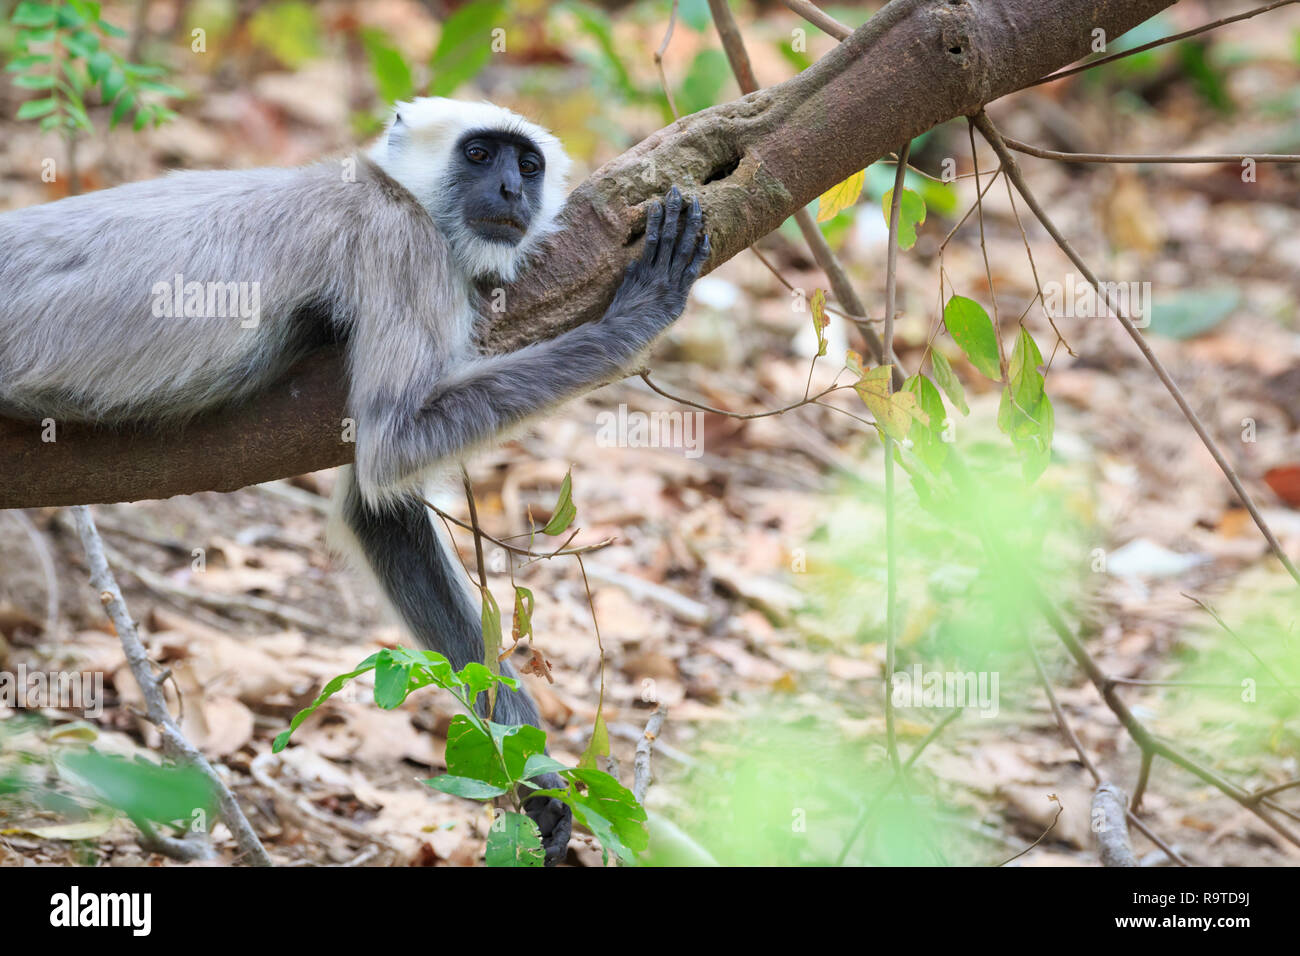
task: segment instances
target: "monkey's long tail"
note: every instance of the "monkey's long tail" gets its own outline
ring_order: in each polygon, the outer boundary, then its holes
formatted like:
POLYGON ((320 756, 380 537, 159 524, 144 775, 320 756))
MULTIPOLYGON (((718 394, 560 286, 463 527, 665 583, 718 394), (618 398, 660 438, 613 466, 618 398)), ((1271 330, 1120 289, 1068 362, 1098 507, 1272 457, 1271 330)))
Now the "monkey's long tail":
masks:
MULTIPOLYGON (((457 670, 484 657, 480 610, 462 578, 458 560, 432 524, 432 515, 421 501, 411 496, 380 507, 369 506, 362 498, 351 465, 340 469, 334 504, 336 520, 332 529, 335 545, 359 558, 354 562, 368 571, 398 616, 422 646, 443 653, 457 670)), ((540 829, 548 865, 553 865, 566 855, 572 824, 572 813, 565 803, 550 797, 534 797, 523 804, 540 829)), ((491 717, 496 723, 541 725, 537 708, 522 686, 517 692, 502 688, 498 693, 491 717)), ((532 779, 539 787, 561 789, 566 782, 553 772, 532 779)), ((487 697, 484 693, 476 703, 480 714, 486 714, 487 697)), ((500 666, 503 674, 515 676, 507 661, 500 666)))
MULTIPOLYGON (((376 508, 362 499, 351 465, 340 469, 335 507, 345 529, 333 528, 336 546, 346 547, 371 575, 398 618, 423 647, 443 653, 456 669, 484 658, 480 608, 467 587, 460 564, 432 523, 432 514, 418 498, 404 498, 376 508)), ((518 691, 499 690, 491 719, 499 723, 540 725, 540 716, 533 701, 522 688, 518 691)), ((514 676, 507 661, 501 673, 514 676)), ((478 703, 481 710, 486 706, 486 694, 478 703)))

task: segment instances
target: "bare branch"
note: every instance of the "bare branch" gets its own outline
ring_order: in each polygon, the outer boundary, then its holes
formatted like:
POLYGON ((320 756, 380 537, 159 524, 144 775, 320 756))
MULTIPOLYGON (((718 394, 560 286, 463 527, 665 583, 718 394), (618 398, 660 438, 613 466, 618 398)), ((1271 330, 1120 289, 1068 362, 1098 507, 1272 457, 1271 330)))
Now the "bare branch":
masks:
MULTIPOLYGON (((776 86, 682 118, 609 163, 573 192, 547 254, 530 274, 507 288, 507 312, 492 316, 483 343, 492 350, 511 350, 601 316, 627 263, 639 253, 643 220, 650 203, 674 184, 700 197, 715 249, 709 268, 739 253, 826 190, 939 122, 977 112, 985 103, 1018 89, 1087 53, 1093 27, 1117 36, 1171 4, 1172 0, 986 0, 978 4, 937 4, 930 0, 893 0, 812 67, 776 86)), ((57 441, 43 437, 41 424, 0 421, 0 508, 128 500, 239 487, 349 462, 355 447, 344 438, 346 376, 337 350, 324 350, 249 405, 212 414, 178 431, 102 430, 57 422, 57 441)))

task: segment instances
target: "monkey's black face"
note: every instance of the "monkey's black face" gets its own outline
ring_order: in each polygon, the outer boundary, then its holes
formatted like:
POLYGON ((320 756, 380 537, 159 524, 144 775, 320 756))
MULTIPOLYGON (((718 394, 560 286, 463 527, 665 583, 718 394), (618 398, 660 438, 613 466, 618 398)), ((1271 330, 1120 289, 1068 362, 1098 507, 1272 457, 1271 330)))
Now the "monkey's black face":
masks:
POLYGON ((488 241, 516 245, 522 240, 533 218, 541 206, 545 170, 542 152, 528 137, 506 131, 490 130, 469 132, 460 139, 454 151, 448 177, 452 200, 458 204, 460 217, 464 224, 475 236, 488 241))

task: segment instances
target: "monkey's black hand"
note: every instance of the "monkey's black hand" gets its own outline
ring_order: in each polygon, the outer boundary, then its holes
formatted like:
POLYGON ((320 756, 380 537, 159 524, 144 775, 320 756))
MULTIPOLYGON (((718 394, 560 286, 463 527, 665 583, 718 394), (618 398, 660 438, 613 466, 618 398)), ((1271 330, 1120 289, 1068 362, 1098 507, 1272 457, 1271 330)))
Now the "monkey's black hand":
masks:
POLYGON ((701 207, 697 198, 686 204, 678 188, 673 185, 662 202, 655 203, 648 214, 643 252, 640 258, 628 266, 621 285, 603 320, 625 328, 638 345, 646 344, 683 312, 688 294, 710 252, 710 241, 703 228, 701 207))
MULTIPOLYGON (((552 797, 535 797, 524 801, 524 810, 539 828, 545 853, 545 864, 552 867, 565 858, 572 827, 572 811, 566 804, 552 797)), ((567 783, 556 774, 550 773, 533 778, 533 782, 546 789, 563 789, 567 783)))

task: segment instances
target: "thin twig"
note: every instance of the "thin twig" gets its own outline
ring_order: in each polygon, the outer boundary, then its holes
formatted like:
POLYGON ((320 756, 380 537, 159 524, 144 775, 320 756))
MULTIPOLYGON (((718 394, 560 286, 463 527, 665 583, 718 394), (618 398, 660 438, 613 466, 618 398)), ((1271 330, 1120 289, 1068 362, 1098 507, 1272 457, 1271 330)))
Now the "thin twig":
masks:
POLYGON ((212 785, 222 817, 234 836, 241 851, 253 865, 270 866, 271 860, 228 787, 206 758, 185 737, 167 709, 160 680, 153 674, 151 662, 106 557, 104 544, 98 533, 88 506, 75 506, 71 511, 86 554, 90 580, 115 627, 129 666, 145 701, 148 719, 160 733, 165 753, 174 760, 192 765, 202 773, 212 785))
POLYGON ((1014 157, 987 116, 982 111, 972 121, 999 156, 1006 173, 1031 210, 1056 243, 1097 292, 1099 300, 1103 301, 1135 343, 1214 459, 1264 536, 1274 554, 1296 582, 1300 585, 1300 572, 1283 550, 1278 540, 1233 468, 1180 389, 1130 318, 1113 302, 1109 291, 1104 291, 1098 279, 1053 222, 1029 188, 1014 157))
POLYGON ((1064 808, 1060 801, 1055 794, 1051 794, 1050 799, 1057 804, 1058 809, 1052 821, 1033 843, 1019 851, 1019 852, 997 864, 998 867, 1005 866, 1010 863, 1029 852, 1042 842, 1055 827, 1064 808))
MULTIPOLYGON (((572 549, 565 549, 549 552, 537 552, 511 544, 506 541, 491 535, 479 528, 478 533, 485 539, 515 555, 535 559, 546 559, 593 552, 608 547, 617 541, 617 537, 610 537, 593 544, 572 549)), ((458 518, 433 504, 427 499, 420 497, 422 503, 445 521, 454 524, 464 530, 473 532, 475 529, 473 525, 458 518)))
MULTIPOLYGON (((900 775, 895 773, 890 780, 863 810, 840 850, 836 865, 843 866, 853 845, 872 817, 876 808, 900 780, 900 775)), ((947 713, 927 734, 914 749, 902 766, 902 773, 909 772, 927 747, 938 738, 945 728, 960 716, 962 712, 961 708, 955 708, 947 713)))
POLYGON ((1281 689, 1296 702, 1300 703, 1300 696, 1289 689, 1282 679, 1254 650, 1241 636, 1234 631, 1214 609, 1205 602, 1194 596, 1183 592, 1182 596, 1193 602, 1216 621, 1219 627, 1232 637, 1259 665, 1274 682, 1281 689))
POLYGON ((638 374, 651 390, 665 398, 680 404, 712 413, 740 420, 749 420, 781 415, 787 412, 809 404, 820 404, 818 400, 830 393, 852 386, 832 385, 816 394, 778 408, 754 413, 740 413, 717 408, 672 394, 664 390, 650 379, 648 370, 644 370, 638 374))
MULTIPOLYGON (((1082 745, 1065 715, 1058 701, 1051 683, 1036 648, 1026 634, 1026 644, 1047 697, 1051 709, 1059 728, 1076 752, 1081 762, 1092 778, 1095 786, 1099 786, 1102 782, 1101 774, 1082 745)), ((1181 866, 1189 866, 1188 862, 1175 850, 1139 819, 1131 807, 1127 812, 1127 819, 1154 844, 1167 854, 1169 859, 1181 866)))
POLYGON ((1176 154, 1119 154, 1064 152, 1039 147, 1013 139, 1004 135, 1002 140, 1013 150, 1040 158, 1073 163, 1134 164, 1200 164, 1239 163, 1248 159, 1256 162, 1285 164, 1300 163, 1300 155, 1294 154, 1249 153, 1180 155, 1176 154))
MULTIPOLYGON (((793 216, 817 264, 827 276, 833 293, 849 315, 844 316, 854 323, 868 350, 879 364, 891 364, 894 360, 875 331, 866 321, 867 310, 844 269, 808 210, 801 207, 793 216)), ((725 0, 708 0, 715 26, 741 91, 747 94, 757 91, 758 87, 740 31, 725 0)), ((902 387, 903 377, 895 368, 893 372, 895 390, 902 387)), ((755 254, 780 278, 775 268, 754 248, 755 254)), ((905 154, 899 158, 900 168, 906 168, 907 161, 905 154)))
POLYGON ((1297 2, 1297 0, 1275 0, 1273 2, 1246 12, 1228 17, 1167 37, 1163 38, 1050 74, 1028 85, 1030 87, 1050 82, 1158 47, 1186 39, 1231 23, 1250 18, 1288 4, 1297 2))
POLYGON ((791 10, 822 30, 837 39, 843 39, 851 33, 853 29, 821 10, 808 0, 786 0, 786 6, 791 10))
POLYGON ((675 119, 680 116, 668 83, 663 65, 663 56, 673 36, 678 9, 678 0, 673 0, 671 7, 669 22, 663 39, 660 46, 655 52, 653 57, 669 107, 675 119))

